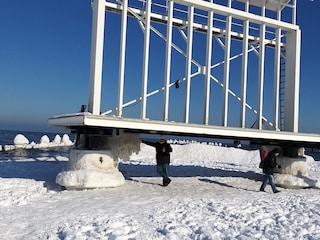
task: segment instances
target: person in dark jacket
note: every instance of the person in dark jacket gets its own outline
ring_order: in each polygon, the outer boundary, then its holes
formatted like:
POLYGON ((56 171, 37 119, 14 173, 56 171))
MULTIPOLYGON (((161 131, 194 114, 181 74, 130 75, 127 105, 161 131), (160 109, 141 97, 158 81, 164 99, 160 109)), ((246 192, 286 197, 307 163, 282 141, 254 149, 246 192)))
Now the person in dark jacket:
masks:
POLYGON ((263 161, 263 167, 262 165, 263 172, 265 175, 262 184, 260 188, 260 191, 264 191, 265 188, 268 183, 270 184, 272 189, 274 193, 276 193, 280 192, 276 187, 274 182, 273 173, 273 169, 276 167, 281 168, 281 166, 277 164, 276 158, 279 154, 280 152, 279 148, 275 148, 267 155, 263 161))
POLYGON ((165 140, 165 138, 161 136, 158 142, 151 142, 142 140, 142 142, 150 146, 155 147, 156 151, 156 155, 157 171, 163 179, 163 186, 167 186, 171 181, 171 180, 168 176, 168 167, 170 163, 170 153, 172 152, 172 148, 169 143, 165 140))

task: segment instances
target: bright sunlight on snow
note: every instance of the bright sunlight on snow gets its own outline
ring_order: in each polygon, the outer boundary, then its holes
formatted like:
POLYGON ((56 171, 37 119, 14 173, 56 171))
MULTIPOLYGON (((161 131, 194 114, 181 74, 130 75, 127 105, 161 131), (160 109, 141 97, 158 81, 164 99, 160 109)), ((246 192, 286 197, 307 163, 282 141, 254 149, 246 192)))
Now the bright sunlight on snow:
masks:
POLYGON ((236 148, 194 143, 183 145, 173 144, 172 160, 169 171, 172 181, 168 187, 160 187, 161 179, 156 173, 154 148, 141 143, 141 152, 131 155, 130 160, 119 164, 119 168, 125 177, 125 184, 120 187, 77 191, 65 190, 55 182, 56 175, 67 166, 68 151, 49 151, 32 157, 4 158, 0 161, 0 230, 2 239, 144 239, 316 239, 320 238, 319 192, 317 180, 320 176, 319 165, 312 157, 307 156, 309 176, 315 183, 314 188, 286 189, 279 187, 280 193, 274 195, 268 185, 265 192, 258 192, 263 175, 258 167, 260 159, 258 150, 250 151, 236 148))

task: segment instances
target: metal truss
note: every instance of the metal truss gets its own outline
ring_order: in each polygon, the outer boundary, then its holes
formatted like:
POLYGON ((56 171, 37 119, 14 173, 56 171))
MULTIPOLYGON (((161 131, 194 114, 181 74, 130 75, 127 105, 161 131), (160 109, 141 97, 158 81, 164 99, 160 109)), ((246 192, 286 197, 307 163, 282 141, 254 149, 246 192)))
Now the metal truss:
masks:
MULTIPOLYGON (((164 90, 164 105, 163 121, 171 121, 168 114, 169 104, 169 88, 176 86, 176 81, 185 82, 185 92, 184 123, 188 123, 190 116, 189 106, 190 102, 190 83, 192 78, 199 75, 204 75, 206 79, 203 124, 208 125, 210 112, 210 82, 213 81, 224 90, 222 120, 222 126, 228 127, 228 109, 229 95, 237 99, 241 104, 240 128, 244 128, 246 124, 246 108, 257 115, 257 128, 262 129, 265 122, 274 129, 279 129, 279 92, 281 48, 286 47, 287 33, 292 32, 299 34, 299 28, 295 24, 295 1, 238 1, 238 3, 244 2, 242 8, 238 5, 234 8, 231 1, 221 1, 227 5, 198 1, 181 0, 173 1, 127 1, 107 1, 97 0, 93 2, 93 7, 100 4, 104 10, 121 14, 121 45, 120 49, 118 106, 111 110, 105 111, 101 115, 107 115, 116 109, 118 118, 123 116, 123 108, 139 103, 141 104, 140 119, 147 119, 147 98, 164 90), (126 47, 127 20, 129 16, 134 17, 139 23, 144 35, 142 96, 125 103, 123 102, 126 47), (164 86, 147 93, 150 38, 151 31, 166 42, 166 62, 164 86), (263 106, 265 51, 266 46, 275 49, 274 66, 274 101, 273 119, 269 120, 263 116, 263 106), (259 59, 258 93, 257 106, 255 107, 246 101, 247 89, 248 54, 253 51, 259 59), (193 32, 201 32, 207 35, 207 47, 206 66, 202 65, 192 57, 193 32), (237 94, 229 88, 230 62, 238 58, 242 58, 242 71, 241 75, 242 87, 241 93, 237 94), (177 80, 171 80, 170 76, 171 58, 172 49, 174 49, 186 58, 186 75, 177 80), (213 38, 225 50, 224 59, 212 65, 212 42, 213 38), (177 28, 188 47, 184 50, 172 41, 172 28, 177 28), (292 22, 281 21, 281 12, 287 7, 292 8, 292 22), (243 43, 242 51, 236 54, 230 55, 233 39, 243 43), (222 80, 211 74, 211 70, 221 65, 225 66, 222 80), (166 35, 162 33, 151 23, 163 23, 167 28, 166 35), (259 11, 249 12, 252 5, 259 7, 259 11), (274 12, 275 18, 266 16, 269 10, 274 12), (192 70, 192 65, 196 66, 196 71, 192 70)), ((297 131, 297 102, 292 100, 297 99, 298 80, 296 75, 293 81, 294 95, 287 94, 287 112, 287 126, 284 130, 297 131)), ((89 111, 96 113, 94 104, 100 115, 100 103, 94 100, 96 95, 101 94, 97 90, 94 78, 91 78, 92 87, 89 103, 89 111)), ((295 43, 295 49, 291 50, 296 60, 289 69, 296 68, 298 64, 299 50, 300 46, 296 44, 300 37, 295 35, 291 41, 295 43)), ((102 52, 103 46, 95 50, 102 52)), ((90 72, 97 72, 95 69, 90 72)))

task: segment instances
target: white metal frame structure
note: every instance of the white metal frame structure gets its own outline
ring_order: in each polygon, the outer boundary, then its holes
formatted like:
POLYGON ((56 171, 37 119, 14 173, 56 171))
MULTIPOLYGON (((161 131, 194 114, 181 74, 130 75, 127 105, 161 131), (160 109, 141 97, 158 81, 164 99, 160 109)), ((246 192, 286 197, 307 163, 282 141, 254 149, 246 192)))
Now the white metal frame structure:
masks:
POLYGON ((194 0, 92 0, 93 20, 88 112, 57 116, 48 120, 50 124, 71 127, 69 128, 88 127, 123 129, 140 132, 161 132, 188 135, 212 136, 247 139, 266 139, 278 141, 320 142, 319 135, 304 134, 298 133, 298 126, 300 63, 300 30, 296 23, 296 0, 214 0, 208 1, 194 0), (103 55, 105 47, 104 39, 107 34, 113 34, 105 30, 107 14, 120 14, 119 61, 115 66, 118 70, 117 86, 118 92, 117 106, 103 112, 101 103, 102 89, 103 55), (129 19, 135 19, 139 25, 143 34, 141 73, 136 74, 142 78, 137 85, 141 87, 141 95, 125 103, 125 84, 126 78, 129 19), (164 79, 158 89, 150 91, 148 86, 152 80, 150 67, 152 48, 152 33, 165 42, 164 53, 164 79), (204 79, 203 104, 200 104, 203 112, 203 122, 192 123, 190 108, 192 99, 193 79, 200 76, 204 79), (183 83, 184 88, 183 111, 183 121, 170 118, 170 99, 172 99, 172 88, 183 83), (147 110, 148 98, 160 92, 163 93, 163 119, 152 119, 147 110), (184 72, 178 80, 173 80, 173 50, 184 57, 184 72), (206 37, 203 64, 195 58, 194 48, 197 43, 195 38, 198 33, 206 37), (230 126, 230 97, 235 98, 239 105, 239 126, 230 126), (222 89, 221 114, 211 107, 216 97, 212 92, 213 83, 222 89), (240 59, 238 91, 231 90, 234 59, 240 59), (140 103, 140 116, 135 118, 126 116, 124 109, 140 103), (248 127, 248 111, 255 114, 255 129, 248 127), (212 124, 211 118, 213 113, 221 116, 221 124, 212 124), (217 44, 223 51, 223 58, 217 61, 215 52, 217 44), (268 119, 263 115, 267 100, 271 108, 268 119), (179 44, 174 38, 178 31, 185 42, 179 44), (255 102, 250 104, 247 98, 252 95, 256 96, 255 102), (257 91, 253 93, 251 89, 253 78, 257 91), (265 90, 271 86, 272 97, 265 98, 266 91, 270 97, 270 89, 265 90), (215 70, 224 67, 219 74, 215 75, 215 70), (241 47, 239 52, 235 53, 234 46, 241 47), (249 64, 253 61, 257 64, 253 67, 249 64), (265 122, 271 130, 265 130, 265 122), (255 60, 250 59, 250 54, 255 56, 255 60), (272 49, 271 55, 268 49, 272 49), (253 73, 257 74, 254 78, 253 73))

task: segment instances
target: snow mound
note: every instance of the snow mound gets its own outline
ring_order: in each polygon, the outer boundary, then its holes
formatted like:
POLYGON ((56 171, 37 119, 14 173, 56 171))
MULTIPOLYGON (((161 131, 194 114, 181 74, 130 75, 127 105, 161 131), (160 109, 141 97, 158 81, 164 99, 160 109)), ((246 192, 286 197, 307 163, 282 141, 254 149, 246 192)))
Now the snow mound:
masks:
POLYGON ((83 150, 72 149, 70 153, 70 158, 69 163, 67 169, 59 173, 56 178, 56 183, 69 189, 86 189, 91 188, 112 187, 116 187, 124 184, 125 180, 122 174, 118 169, 117 163, 112 156, 111 151, 83 150))
POLYGON ((111 171, 107 172, 105 171, 83 170, 75 170, 73 171, 63 171, 58 174, 56 178, 56 183, 64 187, 69 190, 78 189, 102 188, 107 187, 116 187, 124 184, 125 180, 122 174, 118 171, 111 171))
POLYGON ((40 140, 40 147, 44 148, 49 146, 50 142, 50 140, 48 136, 47 135, 43 135, 40 140))
POLYGON ((318 180, 310 178, 311 177, 302 176, 298 176, 286 174, 276 174, 275 172, 274 177, 275 181, 278 186, 285 188, 319 188, 320 186, 320 184, 318 180))
POLYGON ((40 140, 40 143, 35 143, 33 140, 30 144, 28 139, 22 134, 17 134, 14 139, 14 145, 8 145, 0 146, 0 151, 4 150, 5 151, 10 151, 23 148, 24 149, 41 148, 56 147, 71 146, 74 144, 70 139, 70 138, 68 134, 64 134, 62 138, 58 135, 57 134, 52 142, 51 143, 49 138, 47 135, 43 135, 40 140))
POLYGON ((61 144, 66 145, 73 145, 73 143, 70 139, 69 135, 65 134, 64 134, 61 141, 61 144))
POLYGON ((57 134, 54 138, 53 143, 58 144, 62 143, 61 142, 61 136, 57 134))
POLYGON ((22 147, 28 144, 29 144, 29 140, 22 134, 17 134, 14 139, 14 145, 17 147, 22 147))

